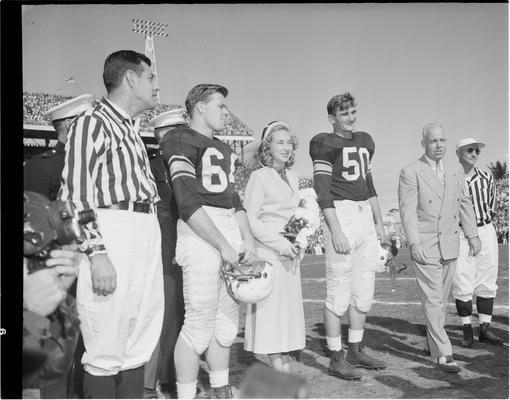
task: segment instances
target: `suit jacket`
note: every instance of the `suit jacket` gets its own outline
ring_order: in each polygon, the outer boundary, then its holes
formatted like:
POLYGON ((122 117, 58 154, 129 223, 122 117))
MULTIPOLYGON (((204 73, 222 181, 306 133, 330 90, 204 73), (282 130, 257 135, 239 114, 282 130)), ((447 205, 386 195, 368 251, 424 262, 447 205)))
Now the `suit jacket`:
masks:
POLYGON ((462 229, 466 237, 478 235, 475 216, 472 202, 465 188, 465 176, 460 164, 449 165, 444 162, 445 183, 444 187, 423 155, 420 159, 404 167, 400 173, 398 194, 401 219, 409 245, 421 242, 424 247, 425 255, 429 257, 440 257, 445 260, 457 258, 459 253, 459 229, 462 229))

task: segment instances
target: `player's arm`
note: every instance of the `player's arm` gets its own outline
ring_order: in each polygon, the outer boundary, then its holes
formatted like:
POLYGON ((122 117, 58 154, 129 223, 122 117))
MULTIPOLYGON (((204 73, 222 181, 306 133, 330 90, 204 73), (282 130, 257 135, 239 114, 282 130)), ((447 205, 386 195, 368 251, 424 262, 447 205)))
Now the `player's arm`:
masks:
POLYGON ((334 205, 333 197, 331 193, 331 187, 334 158, 332 149, 328 149, 319 138, 315 137, 310 141, 310 154, 313 163, 314 177, 314 188, 318 197, 318 203, 323 213, 327 225, 331 233, 333 247, 338 254, 350 254, 350 245, 348 240, 341 228, 340 223, 337 217, 334 205))
POLYGON ((229 263, 233 264, 237 263, 239 256, 225 238, 202 207, 202 200, 198 193, 197 188, 198 184, 196 176, 196 165, 198 165, 198 149, 192 144, 182 138, 177 132, 175 135, 169 135, 165 136, 160 145, 163 153, 163 157, 169 168, 170 175, 180 217, 184 220, 197 235, 219 251, 222 259, 229 263))
MULTIPOLYGON (((81 116, 74 120, 69 128, 64 167, 62 174, 62 185, 58 197, 63 200, 70 199, 78 210, 85 210, 94 208, 94 183, 97 177, 99 164, 99 158, 105 151, 105 136, 104 127, 101 121, 91 116, 81 116)), ((84 230, 87 241, 87 252, 91 261, 91 273, 93 292, 105 296, 113 293, 116 287, 116 271, 108 256, 98 224, 94 221, 86 226, 84 230)))
POLYGON ((382 215, 380 209, 380 207, 377 196, 373 196, 368 199, 371 207, 374 222, 377 235, 379 240, 383 241, 386 235, 382 215))
MULTIPOLYGON (((231 264, 236 264, 239 260, 239 255, 228 242, 223 235, 217 228, 209 216, 202 207, 200 207, 185 221, 197 235, 219 251, 223 260, 231 264)), ((176 195, 177 197, 177 190, 176 195)))
POLYGON ((375 145, 371 137, 369 135, 369 145, 367 146, 369 151, 369 162, 367 167, 366 180, 367 185, 369 193, 369 198, 368 200, 371 206, 372 213, 376 231, 379 240, 384 240, 386 235, 382 216, 376 190, 373 182, 373 178, 372 174, 371 165, 372 158, 375 150, 375 145))
POLYGON ((495 210, 496 190, 496 186, 492 174, 489 174, 489 200, 488 202, 489 208, 491 212, 491 220, 495 214, 496 210, 495 210))
POLYGON ((241 252, 244 253, 243 261, 249 263, 253 262, 256 256, 256 248, 255 239, 251 230, 246 210, 243 205, 238 192, 234 189, 233 199, 233 203, 235 210, 235 217, 238 223, 243 240, 243 244, 241 252))

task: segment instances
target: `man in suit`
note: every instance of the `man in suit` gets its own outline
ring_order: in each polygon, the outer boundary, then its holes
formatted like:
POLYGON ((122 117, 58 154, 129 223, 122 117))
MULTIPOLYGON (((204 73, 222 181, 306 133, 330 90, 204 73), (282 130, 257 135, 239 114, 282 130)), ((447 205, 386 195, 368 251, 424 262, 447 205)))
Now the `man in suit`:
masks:
POLYGON ((442 160, 446 150, 446 139, 443 127, 437 123, 429 123, 423 129, 422 144, 426 153, 418 160, 408 165, 401 170, 399 181, 399 202, 401 219, 415 267, 416 280, 427 325, 427 341, 431 356, 442 371, 455 373, 461 370, 452 358, 452 346, 444 328, 448 299, 456 266, 456 260, 459 254, 459 230, 466 237, 472 254, 476 255, 481 249, 472 202, 465 189, 464 174, 459 165, 445 165, 442 160))

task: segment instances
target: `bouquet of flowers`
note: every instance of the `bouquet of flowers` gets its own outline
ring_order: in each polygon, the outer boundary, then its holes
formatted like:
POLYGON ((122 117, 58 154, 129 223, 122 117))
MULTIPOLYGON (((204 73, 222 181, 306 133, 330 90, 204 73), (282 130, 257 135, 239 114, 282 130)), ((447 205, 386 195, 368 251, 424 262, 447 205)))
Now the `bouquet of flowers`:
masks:
POLYGON ((300 199, 299 204, 291 218, 284 227, 284 232, 281 233, 290 241, 296 244, 299 248, 303 250, 307 248, 321 224, 319 207, 317 203, 317 196, 313 188, 306 188, 299 191, 300 199))

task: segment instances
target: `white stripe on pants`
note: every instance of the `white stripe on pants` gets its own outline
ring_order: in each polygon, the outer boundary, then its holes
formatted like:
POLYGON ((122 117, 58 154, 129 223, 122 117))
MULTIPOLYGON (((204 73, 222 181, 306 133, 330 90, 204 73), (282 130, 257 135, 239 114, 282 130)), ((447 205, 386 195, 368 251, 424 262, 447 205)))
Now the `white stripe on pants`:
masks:
POLYGON ((492 223, 478 228, 478 232, 482 245, 480 252, 474 257, 469 255, 469 247, 468 242, 461 230, 460 241, 459 256, 457 262, 457 267, 453 282, 452 294, 454 298, 463 301, 467 301, 471 300, 474 294, 481 297, 488 298, 495 298, 497 289, 498 261, 499 256, 498 251, 497 235, 492 223))
POLYGON ((90 268, 90 263, 82 263, 79 271, 77 291, 77 302, 84 342, 86 350, 82 358, 85 370, 93 375, 101 376, 114 375, 120 371, 140 367, 149 360, 161 334, 164 307, 163 280, 161 253, 161 239, 160 230, 156 214, 149 214, 120 210, 97 209, 97 219, 109 257, 116 271, 117 286, 112 295, 100 296, 93 293, 90 268))
MULTIPOLYGON (((197 354, 202 354, 207 348, 214 337, 222 346, 229 347, 235 339, 238 330, 239 306, 228 293, 220 275, 221 257, 218 251, 198 236, 183 220, 179 219, 177 226, 176 262, 182 267, 183 275, 183 291, 185 307, 185 319, 179 335, 197 354)), ((232 210, 202 206, 217 227, 235 251, 239 251, 242 243, 241 235, 237 221, 232 210)))

